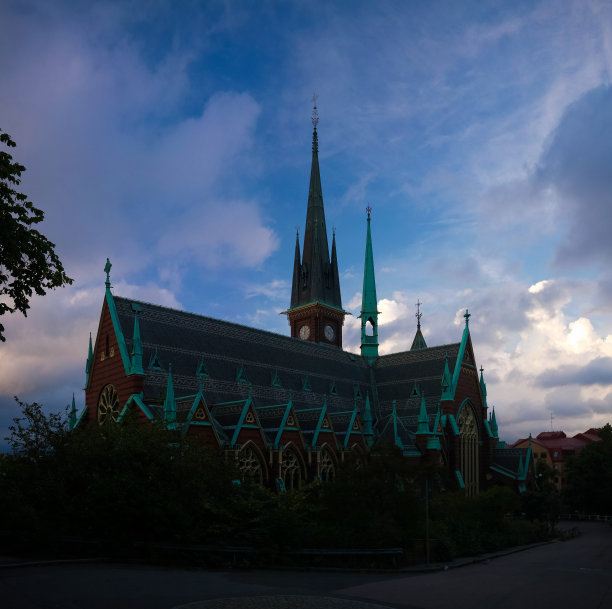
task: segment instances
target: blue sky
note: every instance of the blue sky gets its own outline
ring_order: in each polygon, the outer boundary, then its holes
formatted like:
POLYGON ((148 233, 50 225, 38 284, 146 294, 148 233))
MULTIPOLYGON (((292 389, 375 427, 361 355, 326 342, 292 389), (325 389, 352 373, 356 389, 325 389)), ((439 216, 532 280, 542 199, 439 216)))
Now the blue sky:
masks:
MULTIPOLYGON (((429 346, 459 341, 467 306, 477 362, 485 368, 489 404, 495 406, 502 438, 512 440, 553 427, 571 434, 612 421, 612 92, 612 7, 609 2, 272 2, 79 2, 9 0, 0 4, 0 127, 18 142, 13 156, 28 168, 21 187, 47 215, 42 230, 55 244, 74 285, 33 300, 28 317, 5 316, 7 342, 0 345, 0 438, 16 412, 12 395, 57 409, 69 403, 73 391, 80 406, 89 332, 95 332, 103 299, 106 257, 111 258, 114 293, 289 334, 282 311, 288 307, 296 227, 304 226, 311 153, 313 91, 318 93, 320 164, 328 229, 335 225, 344 308, 358 315, 365 241, 365 207, 370 203, 380 316, 381 353, 409 349, 415 330, 415 302, 423 302, 423 331, 429 346)), ((359 333, 356 318, 348 318, 344 333, 345 347, 358 351, 359 333)))

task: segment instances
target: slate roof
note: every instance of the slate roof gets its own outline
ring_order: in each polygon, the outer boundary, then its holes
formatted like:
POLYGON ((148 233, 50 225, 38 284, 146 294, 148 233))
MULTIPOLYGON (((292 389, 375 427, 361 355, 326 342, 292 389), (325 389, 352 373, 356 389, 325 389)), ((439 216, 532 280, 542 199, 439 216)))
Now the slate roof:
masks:
POLYGON ((493 452, 492 466, 509 476, 515 476, 520 470, 520 466, 525 464, 528 454, 528 448, 495 448, 493 452))
MULTIPOLYGON (((368 393, 381 432, 396 400, 397 414, 406 430, 416 430, 421 397, 424 392, 430 428, 434 422, 441 393, 441 381, 447 357, 450 370, 454 368, 459 349, 459 343, 378 357, 373 368, 369 368, 364 358, 331 346, 319 344, 144 302, 113 296, 118 317, 129 354, 132 349, 134 322, 133 302, 139 306, 139 323, 143 349, 144 399, 148 404, 163 404, 170 363, 177 404, 177 420, 184 420, 200 387, 209 406, 246 400, 250 394, 256 407, 285 405, 291 400, 302 431, 308 439, 312 438, 324 402, 329 413, 352 413, 356 404, 362 415, 368 393), (156 354, 159 367, 149 367, 156 354), (318 410, 308 417, 307 412, 314 407, 318 410)), ((224 428, 234 426, 238 403, 233 410, 228 403, 224 408, 215 407, 214 416, 224 428)), ((406 445, 413 445, 414 434, 406 431, 402 439, 406 445)))

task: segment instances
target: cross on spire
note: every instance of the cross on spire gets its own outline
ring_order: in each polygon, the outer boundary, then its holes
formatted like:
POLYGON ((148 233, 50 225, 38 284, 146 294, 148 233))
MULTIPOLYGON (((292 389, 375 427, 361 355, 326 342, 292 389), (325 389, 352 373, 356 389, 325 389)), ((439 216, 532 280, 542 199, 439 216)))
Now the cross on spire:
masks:
POLYGON ((466 311, 464 315, 464 317, 466 321, 466 328, 469 324, 469 318, 472 316, 469 313, 468 309, 466 309, 466 311))
POLYGON ((422 315, 420 311, 420 307, 423 303, 422 304, 418 298, 416 305, 415 303, 416 308, 417 306, 417 311, 415 315, 417 319, 417 329, 420 329, 420 322, 422 315))

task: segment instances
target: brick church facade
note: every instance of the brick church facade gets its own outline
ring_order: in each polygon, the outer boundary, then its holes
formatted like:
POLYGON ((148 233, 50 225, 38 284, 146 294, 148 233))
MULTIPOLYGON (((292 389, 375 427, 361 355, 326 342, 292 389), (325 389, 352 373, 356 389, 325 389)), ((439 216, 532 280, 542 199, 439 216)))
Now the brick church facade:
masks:
POLYGON ((315 113, 310 184, 303 246, 296 240, 291 300, 287 313, 292 336, 286 336, 118 296, 111 291, 110 264, 107 260, 104 300, 95 340, 90 339, 86 369, 85 408, 78 414, 73 401, 70 426, 121 419, 132 411, 143 423, 157 419, 182 436, 194 436, 204 444, 224 450, 235 459, 243 475, 280 490, 295 488, 308 481, 333 479, 338 465, 348 457, 364 462, 378 445, 393 445, 412 462, 442 464, 454 485, 470 495, 497 482, 525 490, 534 464, 530 448, 508 449, 500 441, 494 412, 489 412, 483 370, 477 368, 469 327, 469 312, 459 342, 428 347, 419 324, 410 350, 386 355, 378 355, 378 317, 370 213, 368 209, 361 318, 361 354, 342 350, 342 327, 346 313, 342 307, 335 238, 329 250, 319 167, 317 129, 315 113))

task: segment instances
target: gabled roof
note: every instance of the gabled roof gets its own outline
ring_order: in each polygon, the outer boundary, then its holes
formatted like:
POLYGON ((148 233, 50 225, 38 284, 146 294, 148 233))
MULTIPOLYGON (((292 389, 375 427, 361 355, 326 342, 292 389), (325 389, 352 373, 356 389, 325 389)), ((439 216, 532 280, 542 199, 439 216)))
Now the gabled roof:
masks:
MULTIPOLYGON (((305 444, 316 446, 319 440, 322 406, 328 416, 337 413, 355 414, 363 428, 360 433, 384 434, 395 401, 394 429, 398 430, 394 436, 407 450, 415 449, 414 437, 420 416, 431 431, 434 427, 443 390, 443 380, 459 363, 459 354, 466 347, 466 332, 464 342, 381 356, 370 367, 366 358, 332 347, 152 304, 111 295, 116 321, 125 340, 126 353, 133 352, 132 337, 136 335, 141 340, 143 361, 156 360, 160 365, 143 369, 144 385, 141 400, 152 413, 167 401, 169 382, 174 394, 177 424, 181 425, 188 417, 196 395, 201 392, 216 422, 216 433, 224 444, 233 444, 242 425, 238 419, 249 399, 262 417, 267 407, 292 404, 305 444), (372 399, 370 412, 366 412, 366 401, 372 399), (138 317, 138 327, 134 333, 136 312, 138 317), (308 378, 308 389, 304 387, 304 378, 308 378), (303 420, 313 418, 312 425, 303 420), (424 411, 420 408, 424 397, 424 411)), ((265 425, 267 443, 275 444, 283 423, 279 421, 265 425)), ((336 428, 338 443, 343 444, 347 434, 336 428)))

